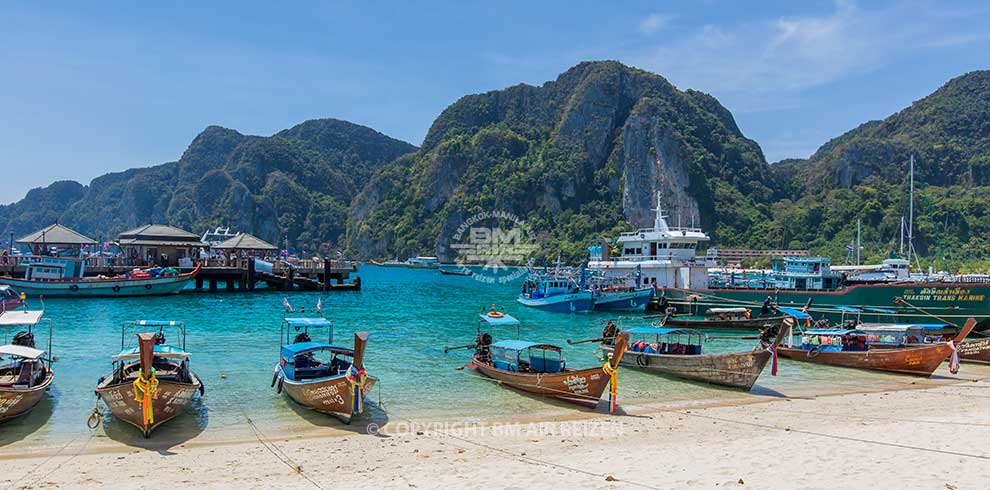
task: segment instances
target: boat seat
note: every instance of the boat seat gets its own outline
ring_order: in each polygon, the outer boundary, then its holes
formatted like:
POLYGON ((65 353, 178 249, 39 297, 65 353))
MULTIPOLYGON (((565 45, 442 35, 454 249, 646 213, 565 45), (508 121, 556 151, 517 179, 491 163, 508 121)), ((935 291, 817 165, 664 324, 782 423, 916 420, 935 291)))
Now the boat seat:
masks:
POLYGON ((530 366, 532 370, 537 372, 552 373, 560 372, 562 370, 560 361, 556 359, 546 359, 539 357, 530 358, 530 366))
POLYGON ((301 368, 297 366, 294 370, 294 379, 307 379, 325 377, 330 376, 330 368, 326 365, 319 365, 321 366, 301 368))
POLYGON ((33 386, 35 378, 39 371, 36 369, 37 365, 37 361, 32 361, 30 362, 26 361, 21 363, 21 368, 16 381, 14 382, 14 386, 24 386, 29 387, 33 386))

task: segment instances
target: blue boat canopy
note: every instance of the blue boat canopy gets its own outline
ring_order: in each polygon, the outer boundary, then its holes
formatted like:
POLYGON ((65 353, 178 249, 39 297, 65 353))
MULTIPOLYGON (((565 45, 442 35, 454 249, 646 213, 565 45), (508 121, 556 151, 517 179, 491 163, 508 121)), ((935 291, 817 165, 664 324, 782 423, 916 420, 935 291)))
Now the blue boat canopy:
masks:
POLYGON ((858 330, 838 329, 810 329, 805 331, 802 333, 809 335, 843 335, 853 333, 862 333, 858 330))
POLYGON ((299 342, 282 346, 282 356, 290 362, 293 357, 311 352, 322 351, 329 351, 335 353, 344 354, 353 356, 353 350, 348 348, 336 346, 331 344, 320 342, 299 342))
POLYGON ((809 319, 813 318, 809 314, 797 309, 791 308, 777 308, 777 310, 787 315, 799 320, 809 319))
POLYGON ((330 327, 331 325, 330 321, 324 318, 318 317, 298 317, 296 318, 285 318, 284 321, 291 327, 297 328, 310 327, 330 327))
MULTIPOLYGON (((155 356, 180 359, 184 360, 190 357, 191 353, 177 347, 169 345, 154 345, 153 352, 155 356)), ((122 350, 119 354, 112 357, 112 362, 127 360, 138 359, 140 355, 138 347, 131 348, 122 350)))
POLYGON ((505 340, 499 342, 493 343, 491 347, 519 351, 531 348, 535 348, 559 351, 560 347, 549 344, 526 341, 518 340, 505 340))
POLYGON ((137 320, 136 325, 143 326, 159 327, 166 326, 180 326, 184 323, 180 321, 151 320, 137 320))
POLYGON ((901 332, 911 330, 929 330, 938 331, 957 328, 953 325, 947 324, 869 324, 859 326, 858 329, 866 331, 896 331, 901 332))
POLYGON ((678 328, 652 327, 636 327, 624 330, 624 332, 632 334, 654 334, 658 335, 675 334, 682 334, 706 336, 703 332, 694 329, 678 328))
POLYGON ((862 313, 863 311, 862 309, 853 307, 845 306, 836 306, 835 308, 836 310, 848 313, 862 313))
POLYGON ((867 307, 862 309, 865 311, 872 312, 874 313, 891 314, 896 314, 896 311, 888 309, 872 307, 867 307))
POLYGON ((504 314, 500 317, 492 317, 487 314, 488 313, 484 313, 479 315, 482 320, 491 326, 516 326, 521 323, 516 319, 510 315, 504 314))

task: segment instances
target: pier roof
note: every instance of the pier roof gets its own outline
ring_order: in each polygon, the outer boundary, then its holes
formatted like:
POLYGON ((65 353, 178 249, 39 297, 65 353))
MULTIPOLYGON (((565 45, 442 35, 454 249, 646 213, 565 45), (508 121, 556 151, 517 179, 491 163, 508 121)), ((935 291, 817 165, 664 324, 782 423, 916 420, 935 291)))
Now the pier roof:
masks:
POLYGON ((167 225, 150 224, 138 227, 124 232, 119 235, 119 243, 122 245, 147 245, 170 246, 185 246, 202 247, 207 245, 201 242, 199 236, 181 229, 167 225))
POLYGON ((248 250, 278 250, 278 247, 247 233, 239 233, 239 234, 216 245, 212 248, 219 249, 248 250))
POLYGON ((18 243, 30 244, 81 245, 91 245, 96 244, 96 241, 60 224, 56 223, 15 240, 18 243))

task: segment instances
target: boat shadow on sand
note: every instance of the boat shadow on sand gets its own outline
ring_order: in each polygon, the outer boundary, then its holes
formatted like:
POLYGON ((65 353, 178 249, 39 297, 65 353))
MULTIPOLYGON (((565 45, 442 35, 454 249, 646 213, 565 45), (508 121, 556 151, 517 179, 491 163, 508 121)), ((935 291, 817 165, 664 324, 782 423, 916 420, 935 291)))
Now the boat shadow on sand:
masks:
POLYGON ((50 391, 29 413, 3 423, 0 427, 0 447, 2 447, 19 442, 33 435, 38 431, 45 427, 52 415, 58 403, 56 397, 50 391))
POLYGON ((329 428, 360 434, 367 434, 382 437, 388 437, 378 433, 377 429, 385 426, 390 420, 387 412, 374 402, 364 401, 364 412, 359 415, 354 416, 350 423, 346 424, 335 416, 313 410, 288 399, 284 402, 291 409, 304 421, 314 426, 329 428))
POLYGON ((198 436, 206 430, 209 420, 209 411, 202 398, 196 397, 189 406, 184 413, 161 425, 147 438, 143 437, 139 429, 107 412, 102 424, 107 437, 119 443, 129 446, 156 452, 162 455, 170 455, 177 454, 169 450, 198 436))

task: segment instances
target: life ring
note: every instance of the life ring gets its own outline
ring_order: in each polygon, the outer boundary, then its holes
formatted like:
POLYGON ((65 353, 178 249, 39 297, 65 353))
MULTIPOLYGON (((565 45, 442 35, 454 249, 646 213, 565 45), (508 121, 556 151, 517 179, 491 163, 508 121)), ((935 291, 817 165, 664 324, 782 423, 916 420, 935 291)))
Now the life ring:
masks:
POLYGON ((151 284, 147 284, 144 286, 146 290, 150 290, 152 289, 152 285, 151 284))
POLYGON ((116 285, 112 287, 113 292, 118 293, 120 292, 120 286, 118 285, 116 285))
POLYGON ((487 314, 488 317, 495 318, 501 318, 504 316, 503 313, 496 311, 489 311, 487 314))
POLYGON ((649 357, 644 354, 639 354, 636 359, 636 362, 639 367, 645 367, 649 366, 649 357))
POLYGON ((73 284, 69 286, 69 290, 75 292, 79 290, 79 286, 75 284, 73 284))

